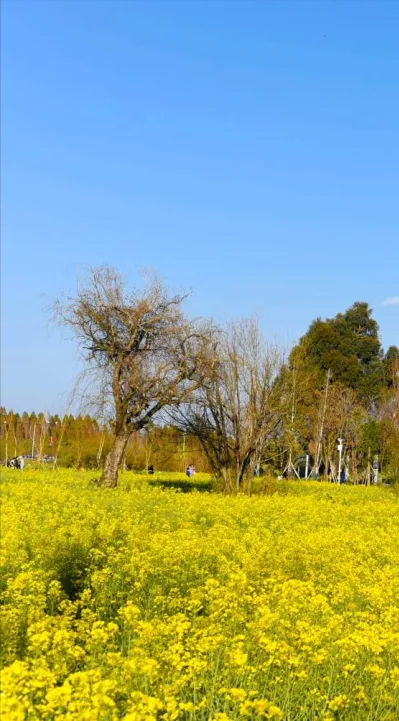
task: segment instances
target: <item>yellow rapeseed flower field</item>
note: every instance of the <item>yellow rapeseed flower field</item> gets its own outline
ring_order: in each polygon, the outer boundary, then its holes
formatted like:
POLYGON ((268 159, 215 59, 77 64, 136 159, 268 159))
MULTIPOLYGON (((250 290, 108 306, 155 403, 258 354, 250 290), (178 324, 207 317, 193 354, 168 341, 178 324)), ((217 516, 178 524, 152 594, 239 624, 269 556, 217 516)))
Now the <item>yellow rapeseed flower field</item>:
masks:
POLYGON ((310 482, 285 483, 272 495, 227 497, 213 493, 183 493, 149 486, 144 476, 123 475, 118 490, 103 490, 90 483, 93 472, 24 470, 2 472, 1 617, 1 715, 8 721, 54 720, 81 721, 125 719, 129 721, 217 721, 261 719, 280 721, 386 721, 399 719, 399 503, 396 491, 385 488, 340 487, 310 482))

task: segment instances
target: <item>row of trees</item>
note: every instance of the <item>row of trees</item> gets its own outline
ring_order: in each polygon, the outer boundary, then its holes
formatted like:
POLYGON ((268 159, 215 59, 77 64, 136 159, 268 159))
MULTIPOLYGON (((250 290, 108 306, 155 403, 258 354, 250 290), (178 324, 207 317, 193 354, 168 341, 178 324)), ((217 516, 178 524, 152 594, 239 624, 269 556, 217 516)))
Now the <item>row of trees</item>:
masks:
POLYGON ((94 417, 104 419, 96 431, 101 436, 107 428, 101 484, 110 487, 117 485, 118 471, 134 445, 137 453, 139 439, 159 436, 165 448, 174 446, 173 458, 182 438, 191 444, 213 473, 222 479, 226 490, 238 490, 259 466, 283 471, 288 475, 304 473, 325 474, 334 480, 337 476, 337 438, 343 438, 343 463, 354 481, 369 475, 377 454, 379 470, 393 478, 399 474, 399 431, 396 416, 398 407, 399 349, 393 346, 384 354, 378 334, 378 326, 367 303, 356 303, 344 313, 328 320, 317 319, 287 356, 274 344, 266 343, 255 320, 243 320, 221 328, 210 321, 188 319, 183 310, 184 296, 172 296, 156 278, 149 278, 145 290, 128 293, 121 277, 108 267, 93 270, 74 296, 55 304, 56 318, 73 332, 85 362, 86 403, 95 409, 94 417))
POLYGON ((282 375, 286 388, 291 388, 292 404, 291 444, 295 449, 306 448, 313 460, 313 470, 317 472, 322 468, 334 476, 336 472, 336 437, 344 437, 344 463, 352 478, 356 479, 361 474, 370 477, 371 464, 378 461, 379 469, 393 476, 398 473, 399 447, 398 425, 397 421, 399 374, 399 349, 394 345, 384 354, 379 337, 378 326, 367 303, 355 303, 351 308, 331 319, 314 321, 305 335, 292 350, 282 375))
POLYGON ((220 372, 200 390, 186 407, 177 409, 173 415, 177 426, 199 439, 215 473, 222 475, 227 487, 240 487, 247 476, 260 466, 298 477, 324 474, 336 481, 339 473, 337 443, 338 437, 343 439, 342 469, 355 483, 364 480, 369 483, 376 470, 391 480, 399 477, 399 426, 397 418, 399 399, 399 349, 393 346, 384 354, 379 340, 377 324, 367 303, 356 303, 345 312, 327 321, 316 320, 285 359, 279 349, 264 342, 255 321, 246 321, 230 326, 222 335, 219 345, 220 372))
MULTIPOLYGON (((66 467, 97 469, 101 468, 104 460, 112 445, 114 437, 112 423, 99 421, 88 414, 84 416, 68 414, 62 417, 45 413, 26 413, 18 414, 0 407, 0 457, 3 462, 20 455, 33 456, 35 462, 66 467)), ((152 422, 142 432, 132 433, 128 442, 122 464, 125 468, 140 471, 147 470, 150 465, 165 471, 183 471, 191 462, 198 470, 209 471, 209 466, 200 446, 196 440, 181 433, 171 426, 158 426, 152 422)))

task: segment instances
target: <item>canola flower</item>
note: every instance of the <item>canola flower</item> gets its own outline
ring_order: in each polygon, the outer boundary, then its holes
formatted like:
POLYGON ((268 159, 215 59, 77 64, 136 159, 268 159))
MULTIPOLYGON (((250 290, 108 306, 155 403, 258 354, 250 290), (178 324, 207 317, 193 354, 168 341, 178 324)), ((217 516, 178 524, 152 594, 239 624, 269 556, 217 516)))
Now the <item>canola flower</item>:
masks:
MULTIPOLYGON (((1 717, 10 721, 52 720, 207 721, 270 719, 278 721, 393 721, 399 718, 399 496, 387 488, 339 487, 309 482, 281 484, 284 492, 265 497, 228 496, 195 492, 191 494, 151 487, 143 476, 125 473, 118 489, 109 491, 90 484, 93 472, 29 470, 23 473, 4 471, 2 476, 1 605, 1 717)), ((185 475, 164 474, 172 481, 185 475)))

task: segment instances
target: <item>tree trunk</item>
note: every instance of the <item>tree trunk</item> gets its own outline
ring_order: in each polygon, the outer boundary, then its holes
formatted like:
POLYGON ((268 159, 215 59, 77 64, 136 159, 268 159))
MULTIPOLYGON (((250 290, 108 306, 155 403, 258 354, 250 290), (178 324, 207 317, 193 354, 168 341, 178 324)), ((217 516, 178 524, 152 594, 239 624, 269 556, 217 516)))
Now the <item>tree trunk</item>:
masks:
POLYGON ((247 455, 242 462, 239 468, 237 475, 236 490, 239 491, 243 484, 244 479, 249 463, 250 463, 251 455, 247 455))
POLYGON ((230 469, 229 470, 228 466, 223 465, 220 469, 220 474, 223 480, 224 488, 225 491, 230 493, 233 489, 232 485, 230 469))
POLYGON ((100 481, 101 486, 109 488, 113 488, 117 486, 118 478, 118 474, 130 434, 128 433, 122 433, 117 435, 111 448, 106 457, 103 472, 100 481))

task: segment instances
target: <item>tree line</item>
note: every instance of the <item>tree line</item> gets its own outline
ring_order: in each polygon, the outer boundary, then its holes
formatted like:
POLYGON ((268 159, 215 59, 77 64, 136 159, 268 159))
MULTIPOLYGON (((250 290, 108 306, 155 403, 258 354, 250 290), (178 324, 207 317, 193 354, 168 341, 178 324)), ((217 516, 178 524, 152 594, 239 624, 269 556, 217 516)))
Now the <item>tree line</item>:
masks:
MULTIPOLYGON (((399 475, 399 429, 398 425, 399 383, 399 350, 395 345, 383 352, 378 327, 368 303, 358 302, 332 319, 316 319, 289 353, 265 339, 255 319, 243 319, 220 327, 210 320, 189 318, 184 311, 184 295, 172 295, 156 276, 149 276, 144 289, 129 291, 122 277, 108 266, 92 270, 73 296, 55 303, 55 318, 71 331, 85 361, 85 400, 96 421, 75 418, 75 426, 91 428, 93 448, 103 438, 101 452, 94 457, 101 470, 100 484, 109 487, 117 485, 119 468, 130 461, 145 467, 150 448, 156 448, 162 470, 181 464, 180 447, 197 454, 189 458, 221 479, 225 490, 239 490, 261 468, 288 476, 325 477, 335 481, 342 471, 355 483, 377 477, 395 480, 399 475)), ((69 437, 65 423, 57 421, 59 453, 69 437)), ((76 441, 75 463, 84 463, 83 440, 76 441)))
MULTIPOLYGON (((94 469, 100 469, 106 456, 112 445, 114 436, 112 423, 99 420, 89 414, 81 415, 66 414, 62 416, 55 414, 29 412, 17 413, 2 407, 0 411, 0 459, 4 463, 15 457, 22 455, 38 464, 42 463, 51 467, 55 466, 94 469)), ((159 470, 180 472, 185 470, 189 464, 194 464, 197 469, 206 472, 210 470, 207 460, 195 439, 186 436, 171 426, 160 426, 152 423, 141 432, 133 433, 130 438, 122 462, 123 469, 146 472, 151 465, 159 470)))

